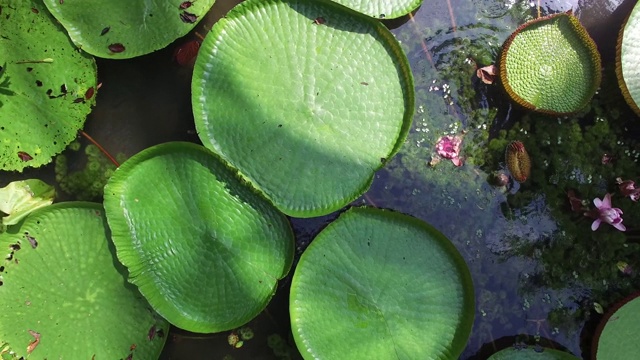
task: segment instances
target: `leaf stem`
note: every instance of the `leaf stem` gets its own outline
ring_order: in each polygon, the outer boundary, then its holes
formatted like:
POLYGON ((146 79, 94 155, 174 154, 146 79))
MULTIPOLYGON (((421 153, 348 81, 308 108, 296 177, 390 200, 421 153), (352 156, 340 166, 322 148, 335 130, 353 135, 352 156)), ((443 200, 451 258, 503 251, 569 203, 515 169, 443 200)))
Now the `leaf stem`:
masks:
POLYGON ((108 152, 96 141, 89 135, 82 130, 79 130, 80 134, 83 136, 98 148, 116 167, 119 167, 120 165, 114 157, 108 152))

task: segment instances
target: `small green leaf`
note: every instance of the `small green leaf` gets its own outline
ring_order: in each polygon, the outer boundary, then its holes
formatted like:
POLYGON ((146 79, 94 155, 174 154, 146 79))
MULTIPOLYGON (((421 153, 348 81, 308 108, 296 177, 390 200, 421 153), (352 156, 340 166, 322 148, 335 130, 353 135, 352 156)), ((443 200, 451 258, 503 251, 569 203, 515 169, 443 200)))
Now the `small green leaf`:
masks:
POLYGON ((8 215, 2 218, 2 225, 14 225, 31 212, 39 208, 49 205, 53 202, 55 195, 55 188, 37 179, 30 179, 26 180, 12 182, 5 187, 0 189, 0 211, 8 215))
POLYGON ((567 114, 577 112, 587 105, 599 86, 601 78, 601 60, 595 43, 575 16, 564 13, 559 13, 529 21, 521 26, 505 41, 499 62, 501 82, 509 96, 517 103, 526 108, 550 114, 567 114))

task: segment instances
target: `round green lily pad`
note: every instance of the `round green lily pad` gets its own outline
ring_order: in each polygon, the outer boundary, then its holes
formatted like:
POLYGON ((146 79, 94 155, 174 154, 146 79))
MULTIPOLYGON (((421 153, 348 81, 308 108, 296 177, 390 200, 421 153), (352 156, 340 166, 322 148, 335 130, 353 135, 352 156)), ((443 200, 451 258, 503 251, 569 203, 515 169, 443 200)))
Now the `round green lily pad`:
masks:
POLYGON ((0 169, 21 171, 26 167, 37 167, 50 162, 53 156, 61 152, 76 136, 95 102, 95 96, 97 79, 95 62, 92 57, 78 50, 69 40, 64 30, 50 14, 40 0, 25 0, 17 1, 1 0, 0 4, 2 21, 2 38, 0 42, 0 141, 0 169))
POLYGON ((602 320, 596 331, 593 342, 593 358, 599 360, 635 359, 640 353, 640 342, 638 342, 638 335, 640 332, 640 297, 636 294, 623 301, 606 314, 602 320))
POLYGON ((625 99, 633 110, 640 116, 640 108, 638 105, 640 102, 640 69, 637 65, 640 58, 640 5, 637 3, 622 28, 618 37, 616 64, 616 72, 619 84, 625 99))
POLYGON ((524 348, 510 348, 504 349, 494 354, 487 359, 489 360, 579 360, 581 359, 569 353, 553 349, 537 347, 526 347, 524 348))
POLYGON ((192 87, 192 98, 196 127, 203 144, 217 153, 271 200, 277 208, 288 215, 299 217, 319 216, 337 210, 355 199, 370 186, 373 176, 401 146, 410 127, 414 109, 413 79, 406 57, 391 33, 377 21, 326 0, 248 0, 237 6, 214 26, 203 42, 195 66, 192 87))
POLYGON ((290 312, 293 335, 297 346, 305 359, 457 359, 467 343, 474 317, 474 290, 468 267, 452 243, 431 226, 417 219, 394 212, 368 208, 352 208, 344 213, 320 233, 302 255, 292 281, 290 299, 290 312))
POLYGON ((421 4, 423 0, 342 0, 333 0, 336 2, 354 10, 373 17, 381 19, 397 18, 407 14, 416 9, 421 4))
POLYGON ((126 282, 126 269, 117 261, 102 207, 93 203, 72 202, 56 204, 36 210, 17 225, 8 227, 7 232, 0 234, 0 246, 3 258, 0 263, 0 344, 16 353, 16 358, 35 359, 123 359, 130 356, 134 359, 157 359, 165 342, 169 324, 155 313, 137 290, 126 282))
POLYGON ((193 332, 217 332, 238 327, 246 323, 263 310, 275 292, 278 280, 285 276, 289 270, 293 259, 293 234, 287 219, 254 190, 246 186, 235 173, 204 147, 188 143, 167 143, 149 148, 135 155, 118 168, 105 187, 104 198, 105 207, 120 261, 129 269, 131 282, 137 286, 156 311, 176 326, 193 332))
POLYGON ((130 0, 65 0, 44 0, 47 7, 66 29, 73 42, 85 51, 98 57, 118 59, 130 58, 146 54, 163 48, 175 40, 191 31, 213 5, 216 0, 172 0, 152 1, 130 0))
POLYGON ((567 114, 576 112, 586 106, 599 86, 601 78, 601 60, 595 44, 577 18, 567 13, 559 13, 530 21, 522 25, 508 38, 503 47, 500 60, 500 78, 505 90, 515 102, 529 109, 551 114, 567 114))

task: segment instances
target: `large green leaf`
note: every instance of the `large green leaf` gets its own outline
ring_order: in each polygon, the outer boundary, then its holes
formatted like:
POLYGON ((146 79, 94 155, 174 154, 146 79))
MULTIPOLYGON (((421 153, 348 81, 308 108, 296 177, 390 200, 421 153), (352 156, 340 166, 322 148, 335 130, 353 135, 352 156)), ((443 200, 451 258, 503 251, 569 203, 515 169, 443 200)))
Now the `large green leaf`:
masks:
POLYGON ((187 143, 167 143, 144 150, 128 160, 117 169, 105 188, 105 207, 120 261, 130 269, 130 279, 158 312, 176 326, 195 332, 215 332, 239 327, 263 310, 274 293, 278 280, 287 274, 293 260, 293 234, 286 218, 256 192, 243 184, 235 172, 226 167, 214 154, 200 146, 187 143))
POLYGON ((405 15, 414 10, 422 3, 422 0, 344 0, 333 0, 337 3, 339 3, 354 10, 376 18, 384 19, 387 18, 396 18, 405 15))
POLYGON ((508 348, 500 351, 490 356, 488 360, 581 360, 569 353, 560 351, 553 349, 529 347, 523 348, 508 348))
POLYGON ((626 100, 635 112, 640 116, 640 108, 638 105, 640 102, 640 67, 638 67, 638 62, 640 58, 640 3, 637 3, 622 28, 618 38, 616 71, 620 87, 626 100))
POLYGON ((219 154, 268 197, 282 211, 291 216, 308 217, 330 213, 355 199, 369 187, 374 173, 401 147, 409 129, 414 109, 413 80, 406 58, 392 34, 377 21, 325 0, 248 0, 239 5, 215 25, 202 44, 195 67, 192 88, 193 109, 199 135, 205 145, 219 154))
POLYGON ((576 112, 586 106, 599 86, 601 78, 601 60, 595 44, 577 18, 570 14, 559 13, 529 21, 520 27, 505 41, 500 58, 500 75, 502 84, 507 92, 515 102, 530 109, 551 114, 566 114, 576 112))
POLYGON ((20 224, 8 228, 7 232, 0 234, 0 248, 4 249, 0 275, 0 344, 6 344, 19 357, 34 359, 123 359, 132 354, 134 359, 157 359, 164 344, 168 328, 168 323, 155 314, 137 290, 126 282, 126 270, 117 261, 102 208, 99 204, 74 202, 51 205, 33 212, 20 224))
POLYGON ((27 166, 37 167, 50 162, 53 156, 61 152, 75 137, 95 101, 96 75, 96 66, 93 58, 77 50, 62 28, 46 9, 41 0, 0 0, 2 12, 2 36, 0 40, 0 141, 0 169, 20 171, 27 166))
POLYGON ((48 8, 67 30, 72 40, 85 51, 99 57, 122 59, 146 54, 165 47, 173 41, 189 32, 200 21, 216 0, 194 0, 190 1, 180 0, 145 1, 137 0, 66 0, 44 0, 48 8))
POLYGON ((593 348, 594 359, 602 360, 635 359, 640 353, 640 343, 638 340, 638 334, 640 334, 640 298, 637 294, 625 300, 605 316, 598 328, 595 335, 593 348))
POLYGON ((461 256, 452 244, 434 228, 414 218, 394 212, 367 208, 353 208, 344 213, 317 236, 301 257, 292 281, 290 300, 290 313, 294 339, 305 359, 456 359, 465 347, 474 319, 474 291, 469 271, 461 256))

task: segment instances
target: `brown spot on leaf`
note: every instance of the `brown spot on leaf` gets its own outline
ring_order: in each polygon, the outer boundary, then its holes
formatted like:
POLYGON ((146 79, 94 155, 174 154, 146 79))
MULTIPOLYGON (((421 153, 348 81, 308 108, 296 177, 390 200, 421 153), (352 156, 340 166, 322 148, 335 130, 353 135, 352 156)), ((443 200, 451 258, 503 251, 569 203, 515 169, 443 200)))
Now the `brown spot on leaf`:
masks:
POLYGON ((17 155, 23 161, 29 161, 33 159, 33 157, 29 154, 23 151, 19 151, 17 155))
POLYGON ((39 87, 43 86, 43 85, 42 81, 38 80, 36 80, 36 85, 39 87))
POLYGON ((30 342, 28 346, 27 347, 27 353, 30 354, 36 348, 40 341, 41 336, 40 333, 37 332, 32 330, 28 330, 29 334, 33 336, 34 338, 34 340, 30 342))
POLYGON ((188 8, 192 6, 193 5, 193 1, 185 1, 180 4, 179 8, 183 10, 188 8))
POLYGON ((114 43, 110 45, 109 44, 108 48, 111 52, 116 53, 120 53, 124 51, 125 51, 125 47, 123 44, 119 43, 114 43))
POLYGON ((31 245, 33 249, 37 248, 38 244, 37 240, 34 237, 30 236, 28 232, 25 232, 24 234, 26 239, 28 240, 31 245))
POLYGON ((94 87, 90 87, 85 93, 85 96, 84 96, 86 100, 90 100, 93 96, 95 92, 95 91, 94 87))
POLYGON ((180 18, 183 22, 188 23, 195 23, 197 20, 197 15, 190 13, 186 11, 184 11, 180 14, 180 18))
POLYGON ((110 26, 106 26, 108 27, 103 28, 101 32, 100 36, 102 36, 106 34, 110 31, 110 26))
POLYGON ((314 19, 313 23, 317 25, 321 25, 326 23, 326 19, 323 17, 316 17, 318 18, 314 19))
POLYGON ((31 8, 31 11, 35 14, 39 14, 39 10, 35 8, 31 8))

